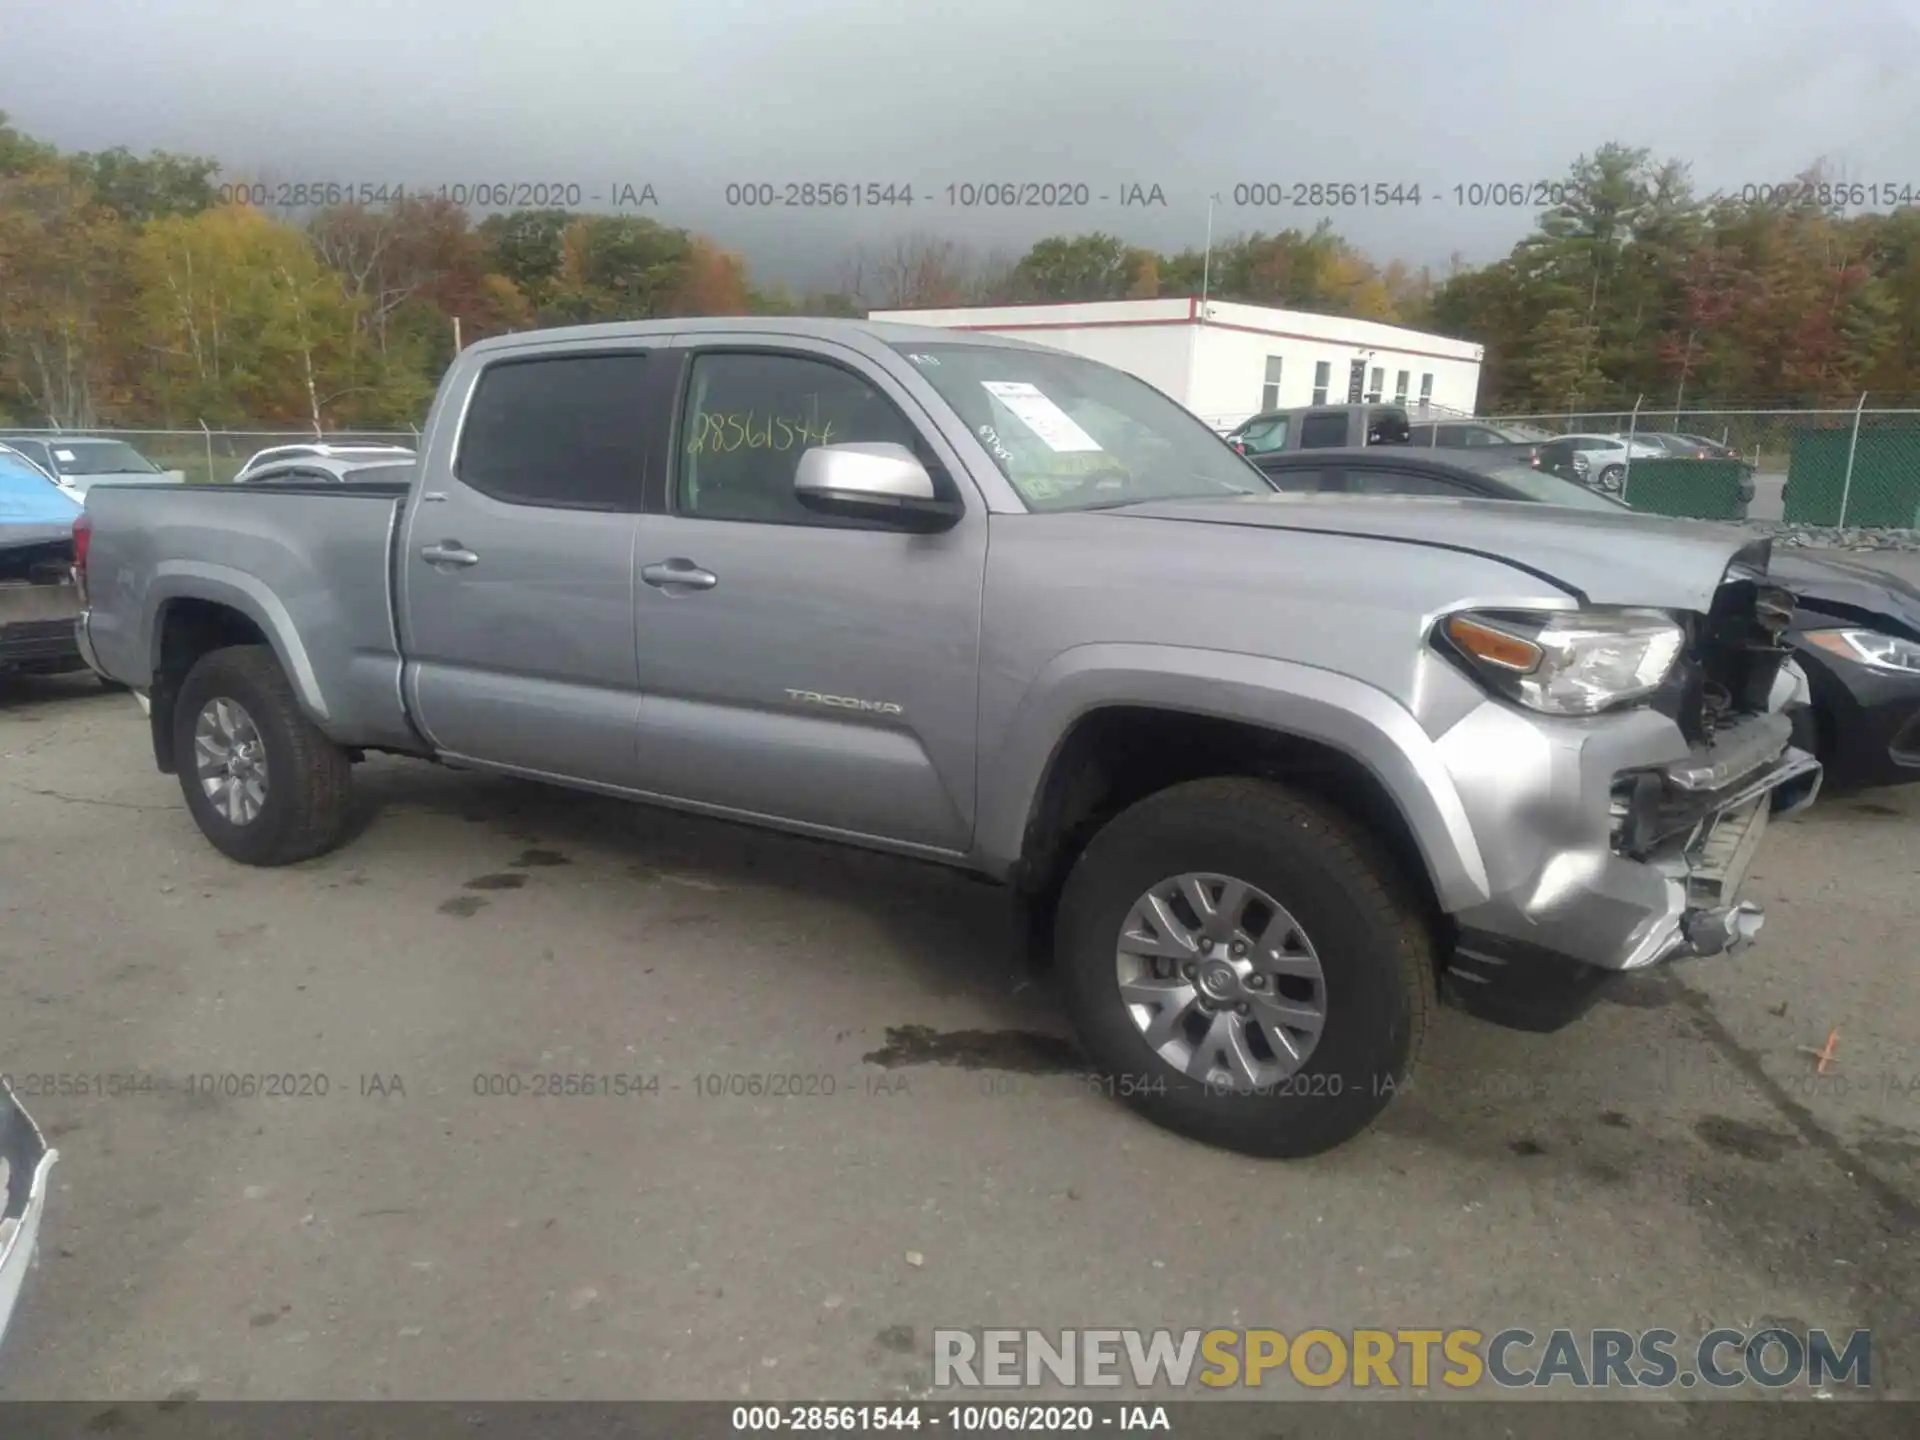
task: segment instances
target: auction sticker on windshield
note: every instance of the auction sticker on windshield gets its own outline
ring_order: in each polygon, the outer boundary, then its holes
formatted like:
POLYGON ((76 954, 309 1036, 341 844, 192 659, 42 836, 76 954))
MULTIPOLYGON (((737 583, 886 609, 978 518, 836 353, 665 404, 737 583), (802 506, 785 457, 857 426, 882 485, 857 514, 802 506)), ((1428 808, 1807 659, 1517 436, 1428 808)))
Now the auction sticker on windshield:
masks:
POLYGON ((1062 453, 1100 451, 1102 447, 1054 402, 1030 382, 1004 382, 982 381, 983 387, 1053 451, 1062 453))

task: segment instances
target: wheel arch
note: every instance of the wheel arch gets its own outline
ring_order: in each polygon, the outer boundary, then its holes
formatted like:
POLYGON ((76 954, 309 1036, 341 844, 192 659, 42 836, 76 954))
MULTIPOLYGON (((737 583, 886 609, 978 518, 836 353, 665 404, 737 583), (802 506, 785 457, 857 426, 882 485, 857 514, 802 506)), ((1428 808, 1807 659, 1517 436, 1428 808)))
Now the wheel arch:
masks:
POLYGON ((251 577, 199 568, 178 572, 157 588, 147 629, 151 641, 149 715, 156 763, 163 773, 174 773, 173 713, 180 686, 195 663, 208 652, 236 645, 258 644, 268 647, 287 676, 302 709, 317 724, 323 724, 328 713, 314 669, 296 630, 279 600, 251 577))
POLYGON ((1374 830, 1443 913, 1486 900, 1489 890, 1484 864, 1462 802, 1426 733, 1398 701, 1365 683, 1315 668, 1252 656, 1151 646, 1097 646, 1064 653, 1030 689, 998 748, 998 764, 983 767, 980 840, 984 860, 1029 894, 1048 894, 1097 825, 1121 807, 1170 784, 1213 774, 1267 775, 1320 793, 1374 830))

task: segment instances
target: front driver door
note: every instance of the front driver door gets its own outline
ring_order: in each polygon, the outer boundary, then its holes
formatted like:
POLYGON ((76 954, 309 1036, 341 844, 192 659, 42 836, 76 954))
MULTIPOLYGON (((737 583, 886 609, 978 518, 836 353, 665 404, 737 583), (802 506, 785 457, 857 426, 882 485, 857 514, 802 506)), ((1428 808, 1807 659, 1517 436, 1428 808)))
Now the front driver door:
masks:
POLYGON ((638 751, 647 790, 707 806, 921 850, 959 852, 969 845, 973 821, 978 642, 988 520, 969 480, 914 400, 872 361, 832 342, 708 333, 679 341, 683 363, 668 475, 638 523, 636 611, 642 708, 638 751), (903 443, 922 457, 947 497, 963 499, 964 515, 951 529, 926 535, 810 511, 799 504, 792 489, 799 456, 810 446, 859 441, 903 443))

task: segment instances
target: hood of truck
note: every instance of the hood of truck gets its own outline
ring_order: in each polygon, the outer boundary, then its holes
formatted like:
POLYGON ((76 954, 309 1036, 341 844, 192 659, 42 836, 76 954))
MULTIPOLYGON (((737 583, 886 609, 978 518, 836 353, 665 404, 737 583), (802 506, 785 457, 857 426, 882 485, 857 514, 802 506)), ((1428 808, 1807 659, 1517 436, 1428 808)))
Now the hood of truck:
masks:
POLYGON ((1444 549, 1489 558, 1550 582, 1584 603, 1657 607, 1705 612, 1735 559, 1756 570, 1766 569, 1772 542, 1721 524, 1666 519, 1622 510, 1618 515, 1522 502, 1424 497, 1282 493, 1213 499, 1149 502, 1092 513, 1140 521, 1243 526, 1359 537, 1417 550, 1444 549))

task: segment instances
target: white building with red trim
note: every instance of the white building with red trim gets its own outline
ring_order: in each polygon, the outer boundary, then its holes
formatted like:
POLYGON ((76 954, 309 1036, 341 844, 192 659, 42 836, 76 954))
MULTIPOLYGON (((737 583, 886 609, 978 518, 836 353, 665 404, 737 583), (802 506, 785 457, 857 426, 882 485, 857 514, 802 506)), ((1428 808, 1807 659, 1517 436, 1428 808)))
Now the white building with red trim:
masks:
POLYGON ((1019 337, 1113 365, 1147 381, 1223 431, 1259 411, 1354 401, 1402 402, 1412 416, 1473 414, 1484 347, 1470 342, 1372 321, 1229 302, 1175 297, 1122 301, 871 312, 870 319, 1019 337))

